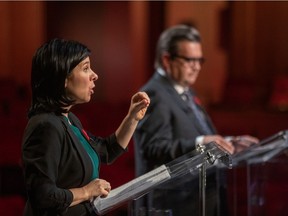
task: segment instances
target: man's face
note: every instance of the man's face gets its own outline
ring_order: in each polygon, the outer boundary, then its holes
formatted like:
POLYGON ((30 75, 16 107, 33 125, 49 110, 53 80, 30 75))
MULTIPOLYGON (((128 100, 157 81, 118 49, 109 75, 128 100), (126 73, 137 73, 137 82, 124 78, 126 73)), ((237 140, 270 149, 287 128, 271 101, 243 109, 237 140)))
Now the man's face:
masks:
POLYGON ((167 71, 169 75, 175 82, 184 87, 190 86, 194 84, 196 81, 202 65, 204 60, 202 52, 202 48, 200 43, 193 42, 187 41, 182 41, 178 43, 178 50, 177 55, 169 57, 167 71))

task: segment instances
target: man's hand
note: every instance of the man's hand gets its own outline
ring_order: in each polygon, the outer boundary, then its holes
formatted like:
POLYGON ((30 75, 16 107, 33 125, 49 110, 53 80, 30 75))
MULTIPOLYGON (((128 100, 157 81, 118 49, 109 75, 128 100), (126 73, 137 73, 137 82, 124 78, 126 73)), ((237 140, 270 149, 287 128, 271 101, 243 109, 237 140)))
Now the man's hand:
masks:
POLYGON ((248 135, 241 135, 243 136, 238 136, 232 137, 232 139, 230 140, 235 148, 235 153, 241 152, 242 151, 248 148, 252 145, 258 144, 259 143, 259 139, 255 137, 248 135))
POLYGON ((203 143, 206 144, 211 143, 209 142, 214 142, 218 145, 220 146, 225 150, 231 154, 233 154, 235 152, 235 148, 232 143, 232 142, 225 140, 225 138, 219 135, 206 135, 208 136, 204 136, 203 143))

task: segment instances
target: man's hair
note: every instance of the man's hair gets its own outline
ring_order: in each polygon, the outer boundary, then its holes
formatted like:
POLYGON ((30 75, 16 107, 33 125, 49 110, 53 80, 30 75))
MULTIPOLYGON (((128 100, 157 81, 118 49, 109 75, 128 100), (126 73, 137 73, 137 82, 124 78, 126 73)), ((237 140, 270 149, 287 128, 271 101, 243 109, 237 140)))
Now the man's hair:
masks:
POLYGON ((177 46, 179 41, 188 41, 200 43, 201 42, 201 38, 200 34, 196 28, 186 25, 177 25, 167 29, 163 32, 162 33, 159 38, 156 49, 156 55, 154 65, 155 69, 156 69, 162 66, 162 64, 161 57, 164 52, 168 52, 171 56, 177 55, 178 48, 177 46))
POLYGON ((46 112, 53 112, 57 114, 60 114, 67 111, 65 107, 72 105, 74 101, 66 96, 65 91, 65 79, 80 62, 90 55, 90 50, 84 45, 78 42, 55 38, 38 48, 32 59, 31 81, 32 97, 32 103, 28 115, 30 117, 36 114, 46 112))

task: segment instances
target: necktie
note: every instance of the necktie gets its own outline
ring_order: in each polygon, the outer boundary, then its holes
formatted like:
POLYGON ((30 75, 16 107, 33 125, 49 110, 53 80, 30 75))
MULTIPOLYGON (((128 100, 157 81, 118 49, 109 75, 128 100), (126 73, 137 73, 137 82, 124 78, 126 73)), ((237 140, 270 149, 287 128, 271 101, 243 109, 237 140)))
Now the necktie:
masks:
POLYGON ((199 109, 195 103, 194 99, 193 101, 193 95, 189 92, 191 91, 185 91, 182 93, 182 97, 184 100, 188 105, 191 109, 195 115, 198 122, 201 126, 205 134, 211 134, 211 130, 210 130, 206 120, 204 116, 202 111, 200 110, 199 109))

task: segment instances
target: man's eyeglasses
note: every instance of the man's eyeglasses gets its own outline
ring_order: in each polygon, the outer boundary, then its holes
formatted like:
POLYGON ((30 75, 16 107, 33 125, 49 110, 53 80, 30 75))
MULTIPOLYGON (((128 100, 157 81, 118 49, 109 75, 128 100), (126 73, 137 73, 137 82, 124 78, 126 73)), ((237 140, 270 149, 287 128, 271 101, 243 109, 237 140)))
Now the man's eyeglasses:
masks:
POLYGON ((184 60, 185 62, 186 63, 195 65, 196 61, 197 62, 202 66, 205 62, 205 58, 204 57, 198 58, 191 58, 179 55, 173 55, 173 58, 178 58, 184 60))

